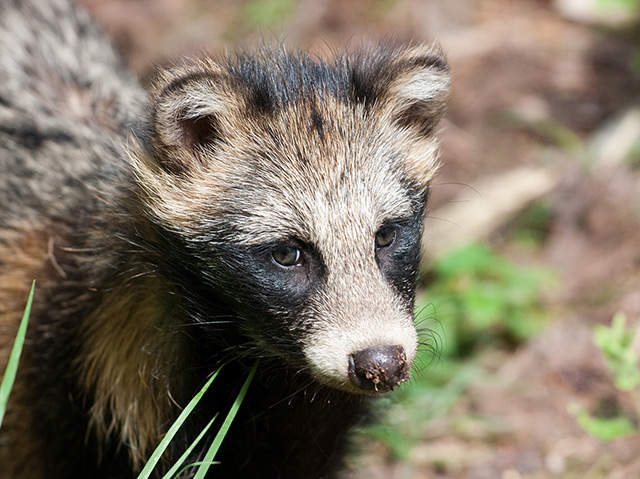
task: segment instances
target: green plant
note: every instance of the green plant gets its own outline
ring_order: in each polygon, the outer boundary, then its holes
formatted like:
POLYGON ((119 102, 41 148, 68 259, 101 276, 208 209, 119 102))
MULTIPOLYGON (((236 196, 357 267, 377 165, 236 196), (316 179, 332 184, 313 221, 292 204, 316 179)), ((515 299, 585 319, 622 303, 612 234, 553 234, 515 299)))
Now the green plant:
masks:
POLYGON ((26 331, 34 294, 35 288, 35 279, 32 284, 27 303, 20 324, 9 359, 0 387, 0 427, 1 427, 6 410, 9 396, 16 376, 19 360, 26 335, 26 331))
POLYGON ((609 417, 601 417, 590 414, 582 405, 575 403, 569 406, 569 412, 575 416, 579 425, 591 435, 603 441, 609 441, 613 439, 634 433, 636 429, 629 417, 620 414, 609 417))
MULTIPOLYGON (((206 474, 210 466, 215 464, 215 456, 234 419, 247 392, 250 384, 257 370, 258 361, 256 361, 222 424, 207 451, 202 461, 188 465, 184 468, 180 469, 189 455, 209 429, 217 417, 217 413, 208 423, 200 434, 183 454, 162 478, 164 479, 178 477, 186 468, 197 467, 194 479, 202 479, 206 474)), ((203 387, 186 406, 155 450, 139 475, 138 479, 148 479, 156 465, 179 429, 201 399, 217 376, 222 368, 221 366, 209 379, 203 387)))
POLYGON ((634 413, 629 413, 621 410, 603 417, 589 413, 584 407, 578 404, 572 404, 569 409, 583 428, 592 435, 602 440, 607 441, 637 432, 637 422, 640 417, 640 365, 636 342, 640 334, 640 328, 632 329, 626 327, 626 316, 622 313, 617 313, 613 318, 610 326, 598 325, 594 330, 593 337, 595 343, 602 352, 608 368, 613 377, 615 386, 624 394, 628 394, 634 413))
POLYGON ((194 479, 200 479, 204 477, 210 464, 212 464, 216 454, 234 419, 247 392, 249 386, 257 370, 258 364, 257 360, 254 365, 227 415, 216 436, 210 446, 201 465, 199 467, 194 479))
POLYGON ((615 384, 618 389, 625 391, 630 391, 640 385, 640 372, 638 352, 634 348, 634 340, 636 335, 640 334, 640 330, 631 330, 626 328, 626 316, 622 313, 618 313, 612 318, 612 323, 610 327, 599 325, 594 329, 594 341, 602 352, 609 369, 613 375, 615 384))
MULTIPOLYGON (((194 396, 169 429, 164 437, 151 455, 145 466, 138 476, 138 479, 147 479, 150 475, 177 432, 187 418, 204 395, 221 370, 220 367, 209 379, 198 393, 194 396)), ((175 468, 180 467, 182 464, 179 459, 169 472, 173 472, 175 468)), ((211 421, 205 428, 205 430, 210 427, 211 421)), ((196 444, 191 444, 190 449, 194 448, 196 444)), ((187 459, 184 456, 182 460, 187 459)), ((214 417, 212 421, 216 418, 214 417)))
MULTIPOLYGON (((215 464, 215 457, 245 397, 258 368, 258 361, 256 361, 240 390, 218 432, 211 443, 202 461, 188 465, 180 469, 196 446, 204 436, 218 416, 217 414, 213 417, 198 436, 184 453, 172 466, 162 478, 168 479, 180 476, 185 469, 193 467, 197 468, 194 479, 202 479, 207 473, 211 465, 215 464)), ((220 372, 222 365, 210 377, 200 391, 194 396, 171 426, 152 454, 144 467, 138 476, 138 479, 148 479, 165 451, 180 428, 207 391, 220 372)))
POLYGON ((492 346, 497 347, 514 346, 538 333, 544 324, 544 317, 539 299, 541 287, 553 277, 547 269, 523 267, 498 254, 483 244, 475 243, 464 247, 436 261, 433 266, 435 280, 419 298, 418 305, 423 308, 431 304, 443 326, 444 332, 443 348, 441 354, 445 357, 462 358, 470 356, 480 347, 492 346))

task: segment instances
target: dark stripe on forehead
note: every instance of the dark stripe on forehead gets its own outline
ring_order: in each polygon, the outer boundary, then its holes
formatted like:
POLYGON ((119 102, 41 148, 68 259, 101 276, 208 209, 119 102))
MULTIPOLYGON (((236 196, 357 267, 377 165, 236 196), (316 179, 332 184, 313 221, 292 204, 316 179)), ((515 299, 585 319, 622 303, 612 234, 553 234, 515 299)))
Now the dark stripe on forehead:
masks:
POLYGON ((328 96, 344 98, 348 82, 344 62, 326 63, 301 52, 292 53, 281 50, 274 51, 266 48, 255 54, 240 54, 227 58, 227 68, 230 74, 247 85, 253 93, 258 107, 268 106, 274 111, 300 101, 325 101, 328 96))
POLYGON ((320 112, 314 107, 311 113, 311 123, 312 127, 317 133, 321 141, 324 143, 325 139, 325 134, 324 127, 325 121, 320 112))

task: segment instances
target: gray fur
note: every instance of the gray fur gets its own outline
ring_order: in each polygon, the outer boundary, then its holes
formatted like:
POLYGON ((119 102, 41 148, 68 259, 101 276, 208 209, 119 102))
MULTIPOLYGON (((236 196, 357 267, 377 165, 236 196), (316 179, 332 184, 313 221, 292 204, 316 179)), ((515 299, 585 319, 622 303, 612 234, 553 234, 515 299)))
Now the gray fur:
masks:
POLYGON ((113 158, 124 158, 122 138, 133 123, 141 119, 146 94, 124 66, 111 45, 85 11, 64 0, 8 0, 0 3, 0 155, 0 199, 3 211, 0 221, 4 222, 28 218, 76 215, 79 207, 96 195, 87 191, 98 178, 114 176, 113 158), (14 181, 17 174, 28 181, 14 181))

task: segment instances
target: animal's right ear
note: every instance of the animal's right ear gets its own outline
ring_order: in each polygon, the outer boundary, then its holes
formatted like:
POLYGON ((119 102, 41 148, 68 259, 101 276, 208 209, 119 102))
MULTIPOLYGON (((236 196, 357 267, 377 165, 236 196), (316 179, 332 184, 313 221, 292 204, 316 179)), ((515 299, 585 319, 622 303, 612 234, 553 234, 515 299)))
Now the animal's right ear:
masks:
POLYGON ((206 154, 215 148, 229 127, 229 119, 239 110, 243 98, 240 85, 214 65, 208 64, 195 64, 197 65, 166 72, 155 89, 152 145, 156 158, 160 160, 162 168, 173 173, 184 173, 204 163, 206 154))

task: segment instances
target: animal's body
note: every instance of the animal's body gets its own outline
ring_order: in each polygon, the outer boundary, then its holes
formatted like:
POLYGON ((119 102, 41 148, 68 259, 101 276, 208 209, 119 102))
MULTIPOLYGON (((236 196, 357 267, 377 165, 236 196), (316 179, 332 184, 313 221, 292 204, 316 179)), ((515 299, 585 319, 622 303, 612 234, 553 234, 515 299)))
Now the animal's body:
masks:
POLYGON ((340 465, 347 431, 366 413, 371 395, 392 389, 406 378, 418 344, 412 315, 424 208, 437 162, 434 129, 442 112, 449 80, 447 65, 437 47, 382 47, 323 62, 299 53, 262 49, 255 54, 188 60, 161 72, 150 94, 143 91, 85 12, 63 0, 11 0, 0 3, 0 368, 4 366, 32 279, 37 283, 27 342, 0 436, 0 479, 133 478, 180 410, 219 365, 226 364, 207 395, 181 432, 166 462, 178 456, 213 415, 226 413, 255 358, 261 359, 257 375, 212 469, 213 477, 308 478, 332 476, 340 465))

